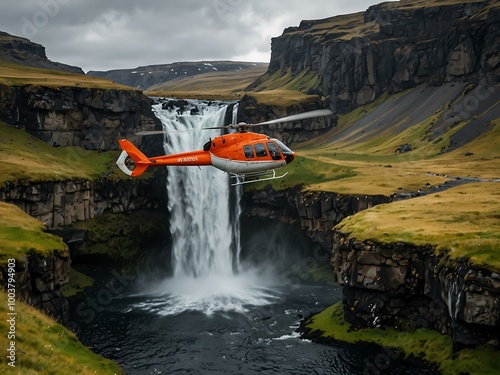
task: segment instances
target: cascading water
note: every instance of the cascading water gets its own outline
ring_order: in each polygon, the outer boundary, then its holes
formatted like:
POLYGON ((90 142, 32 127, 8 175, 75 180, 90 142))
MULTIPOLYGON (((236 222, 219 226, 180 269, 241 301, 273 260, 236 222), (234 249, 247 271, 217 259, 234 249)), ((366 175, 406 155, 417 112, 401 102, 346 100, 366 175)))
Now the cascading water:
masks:
MULTIPOLYGON (((213 273, 226 276, 232 274, 232 254, 231 247, 233 227, 230 222, 229 187, 227 174, 210 167, 171 167, 168 171, 168 208, 171 216, 170 229, 173 241, 172 252, 173 256, 174 276, 202 277, 213 273)), ((198 102, 198 115, 190 115, 190 108, 185 108, 185 113, 178 109, 165 110, 158 106, 155 110, 156 115, 160 118, 166 131, 175 129, 177 133, 166 133, 164 147, 166 154, 180 153, 191 150, 201 149, 203 144, 210 138, 220 135, 220 131, 212 130, 202 131, 200 128, 223 125, 227 105, 202 105, 198 102)))
MULTIPOLYGON (((230 187, 229 175, 212 167, 169 167, 167 187, 170 217, 170 230, 172 238, 172 252, 173 276, 149 288, 147 294, 158 297, 140 305, 145 308, 164 314, 174 314, 188 310, 199 310, 210 314, 216 311, 246 311, 245 305, 260 305, 272 302, 278 294, 269 288, 269 277, 263 277, 256 268, 243 270, 240 264, 240 238, 239 217, 241 210, 239 203, 242 195, 241 187, 230 187)), ((163 109, 161 104, 155 105, 153 109, 156 115, 162 122, 165 130, 174 132, 166 133, 164 146, 166 154, 176 153, 200 149, 207 140, 221 134, 216 130, 199 130, 205 127, 223 126, 227 104, 213 102, 189 101, 189 105, 182 108, 171 108, 163 109)), ((233 113, 233 122, 236 117, 237 106, 233 113)))

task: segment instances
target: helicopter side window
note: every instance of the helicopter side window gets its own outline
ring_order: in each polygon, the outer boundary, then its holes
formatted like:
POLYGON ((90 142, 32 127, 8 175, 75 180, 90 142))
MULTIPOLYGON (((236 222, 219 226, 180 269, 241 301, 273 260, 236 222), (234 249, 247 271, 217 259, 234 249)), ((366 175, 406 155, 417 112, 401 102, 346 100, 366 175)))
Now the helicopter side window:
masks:
POLYGON ((244 146, 244 153, 246 158, 254 158, 254 154, 253 149, 251 145, 248 145, 244 146))
POLYGON ((282 158, 281 154, 277 147, 275 143, 271 142, 267 142, 267 147, 271 156, 273 160, 278 160, 282 158))
POLYGON ((258 157, 263 157, 267 156, 267 152, 264 144, 262 143, 258 143, 254 145, 257 158, 258 157))

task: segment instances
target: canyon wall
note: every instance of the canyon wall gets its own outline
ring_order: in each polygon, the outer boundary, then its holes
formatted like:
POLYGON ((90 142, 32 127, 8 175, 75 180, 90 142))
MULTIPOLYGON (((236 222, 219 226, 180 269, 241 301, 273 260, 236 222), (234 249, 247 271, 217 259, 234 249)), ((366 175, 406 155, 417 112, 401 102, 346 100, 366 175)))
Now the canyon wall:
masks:
POLYGON ((146 208, 153 209, 164 209, 166 205, 166 175, 161 171, 157 171, 156 178, 140 180, 141 179, 115 180, 100 179, 95 181, 79 180, 32 182, 27 184, 12 184, 0 189, 0 200, 9 203, 15 204, 31 216, 42 222, 51 229, 72 224, 78 221, 91 219, 96 215, 105 212, 117 213, 146 208))
MULTIPOLYGON (((238 122, 256 123, 319 109, 323 109, 325 105, 317 96, 312 97, 309 101, 285 106, 260 103, 254 96, 248 94, 243 96, 239 103, 238 122)), ((327 116, 292 122, 282 123, 278 126, 259 126, 257 131, 281 140, 287 145, 291 145, 309 140, 324 133, 334 125, 335 116, 327 116)))
POLYGON ((451 336, 457 348, 489 343, 500 347, 500 274, 487 269, 474 266, 466 259, 451 259, 446 251, 438 253, 433 246, 416 246, 405 243, 379 243, 372 241, 360 241, 333 228, 340 221, 365 209, 402 198, 398 196, 354 196, 323 192, 302 192, 299 188, 275 192, 269 189, 258 191, 246 191, 245 196, 246 208, 244 214, 253 217, 264 217, 286 222, 300 220, 301 228, 315 241, 331 253, 332 278, 342 286, 345 319, 356 327, 399 327, 403 329, 430 328, 451 336))
POLYGON ((150 137, 140 137, 134 133, 143 130, 162 130, 161 123, 154 115, 151 109, 153 100, 143 95, 141 91, 108 89, 94 89, 74 87, 44 87, 31 85, 21 86, 12 86, 0 85, 0 120, 19 128, 23 128, 28 132, 54 146, 77 146, 91 150, 103 151, 119 149, 118 139, 127 138, 146 152, 157 155, 161 153, 161 146, 150 137))
POLYGON ((422 5, 406 0, 394 3, 387 2, 372 6, 365 12, 334 17, 321 20, 302 21, 299 26, 286 28, 282 35, 272 39, 272 52, 268 73, 272 75, 277 72, 290 71, 294 77, 306 71, 315 71, 322 81, 312 92, 330 99, 330 108, 338 113, 346 113, 361 105, 372 102, 384 92, 395 93, 425 83, 439 85, 457 79, 478 80, 486 75, 491 75, 493 80, 498 81, 500 69, 498 34, 500 9, 497 2, 490 0, 484 1, 444 2, 430 1, 422 5))
POLYGON ((451 259, 446 252, 437 253, 433 246, 417 246, 406 243, 379 243, 372 241, 360 241, 335 231, 331 262, 335 280, 343 286, 344 319, 356 327, 406 327, 406 329, 427 328, 451 335, 456 347, 473 346, 488 343, 500 347, 500 274, 484 268, 475 267, 466 259, 451 259))

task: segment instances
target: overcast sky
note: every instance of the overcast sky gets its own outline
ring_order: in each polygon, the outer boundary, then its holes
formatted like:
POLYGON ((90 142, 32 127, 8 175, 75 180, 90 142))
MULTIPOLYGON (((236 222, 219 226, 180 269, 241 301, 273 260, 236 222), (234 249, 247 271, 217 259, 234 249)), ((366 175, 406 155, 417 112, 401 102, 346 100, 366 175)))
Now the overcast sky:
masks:
POLYGON ((183 61, 218 60, 269 61, 271 38, 281 35, 286 27, 298 25, 301 20, 322 18, 365 10, 371 5, 381 2, 374 0, 198 0, 25 0, 19 1, 3 0, 0 16, 0 30, 29 39, 46 47, 48 59, 81 67, 84 71, 95 70, 107 70, 183 61))

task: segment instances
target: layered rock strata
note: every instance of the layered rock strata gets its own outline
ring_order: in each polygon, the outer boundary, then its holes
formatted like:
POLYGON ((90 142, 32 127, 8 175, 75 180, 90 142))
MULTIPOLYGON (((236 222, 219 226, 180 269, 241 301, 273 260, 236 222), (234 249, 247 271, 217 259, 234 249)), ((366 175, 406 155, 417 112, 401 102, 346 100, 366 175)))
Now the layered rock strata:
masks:
POLYGON ((384 92, 399 92, 426 82, 438 85, 457 79, 492 73, 498 79, 500 61, 498 57, 500 50, 498 39, 500 9, 495 1, 438 2, 430 1, 422 5, 406 0, 395 3, 387 2, 372 6, 365 12, 311 21, 302 21, 299 26, 286 28, 282 35, 272 39, 272 51, 268 74, 273 74, 280 71, 291 71, 293 77, 308 71, 315 71, 322 81, 315 89, 316 93, 331 99, 331 108, 339 113, 346 113, 359 106, 372 102, 384 92))

